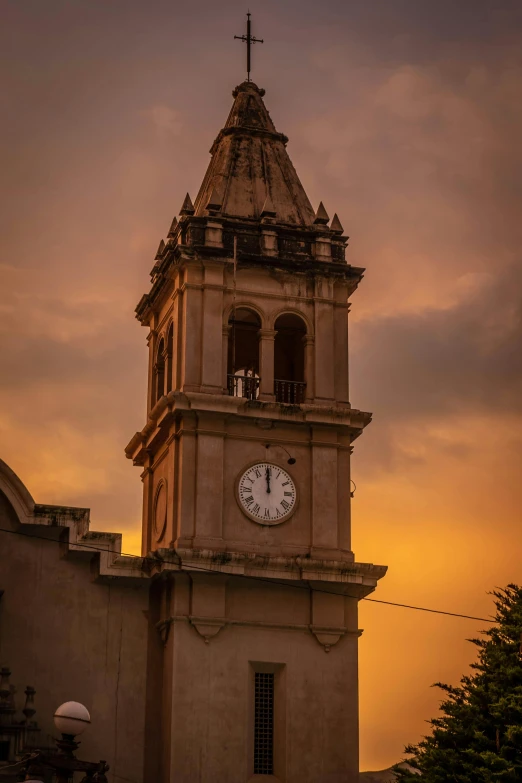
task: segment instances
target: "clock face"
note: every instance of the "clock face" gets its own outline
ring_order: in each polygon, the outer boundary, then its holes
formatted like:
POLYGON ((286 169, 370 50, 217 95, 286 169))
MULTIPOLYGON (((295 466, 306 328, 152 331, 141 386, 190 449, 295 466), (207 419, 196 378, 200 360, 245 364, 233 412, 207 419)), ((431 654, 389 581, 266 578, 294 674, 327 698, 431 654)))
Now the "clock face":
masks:
POLYGON ((286 471, 273 463, 263 462, 251 466, 240 476, 237 491, 239 504, 244 513, 256 522, 265 525, 272 525, 280 523, 286 519, 295 511, 297 500, 297 493, 294 481, 286 471))

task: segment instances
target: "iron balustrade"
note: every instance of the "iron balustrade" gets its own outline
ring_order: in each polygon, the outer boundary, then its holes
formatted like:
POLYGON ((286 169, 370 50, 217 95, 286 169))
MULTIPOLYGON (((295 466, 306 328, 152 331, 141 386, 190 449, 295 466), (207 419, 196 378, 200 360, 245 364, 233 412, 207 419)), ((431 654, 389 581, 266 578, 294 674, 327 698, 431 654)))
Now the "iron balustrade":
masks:
MULTIPOLYGON (((240 373, 236 374, 228 374, 227 379, 228 395, 253 400, 258 399, 260 388, 260 378, 258 377, 240 373)), ((277 402, 297 405, 301 404, 305 401, 306 387, 306 382, 301 382, 276 379, 274 382, 274 393, 277 402)))
POLYGON ((251 400, 257 399, 259 395, 259 390, 260 378, 258 377, 241 374, 228 374, 227 376, 228 392, 230 396, 245 398, 251 400))
POLYGON ((275 397, 277 402, 298 405, 304 402, 305 400, 306 383, 302 382, 284 380, 276 379, 274 382, 274 389, 275 397))

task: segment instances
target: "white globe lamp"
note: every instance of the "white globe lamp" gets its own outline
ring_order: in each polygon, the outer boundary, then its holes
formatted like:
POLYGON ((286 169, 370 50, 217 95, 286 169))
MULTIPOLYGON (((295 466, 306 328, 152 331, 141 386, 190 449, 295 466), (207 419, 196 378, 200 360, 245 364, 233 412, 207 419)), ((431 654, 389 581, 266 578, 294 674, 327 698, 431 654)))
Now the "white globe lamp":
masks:
POLYGON ((54 722, 56 727, 61 734, 70 737, 75 737, 84 732, 91 722, 89 713, 86 707, 80 703, 73 701, 69 701, 58 707, 54 715, 54 722))

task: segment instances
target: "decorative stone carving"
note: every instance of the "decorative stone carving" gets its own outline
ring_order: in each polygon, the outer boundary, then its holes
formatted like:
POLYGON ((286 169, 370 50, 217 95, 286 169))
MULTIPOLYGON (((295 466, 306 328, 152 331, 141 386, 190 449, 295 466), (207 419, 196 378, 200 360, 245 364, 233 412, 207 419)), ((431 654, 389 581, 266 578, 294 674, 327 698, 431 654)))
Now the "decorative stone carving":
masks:
POLYGON ((210 639, 217 635, 222 628, 226 625, 226 619, 224 618, 196 617, 192 616, 189 619, 190 623, 204 640, 205 644, 209 644, 210 639))
POLYGON ((317 626, 310 626, 311 631, 319 643, 323 646, 324 650, 328 653, 330 650, 346 632, 346 628, 333 628, 317 626))

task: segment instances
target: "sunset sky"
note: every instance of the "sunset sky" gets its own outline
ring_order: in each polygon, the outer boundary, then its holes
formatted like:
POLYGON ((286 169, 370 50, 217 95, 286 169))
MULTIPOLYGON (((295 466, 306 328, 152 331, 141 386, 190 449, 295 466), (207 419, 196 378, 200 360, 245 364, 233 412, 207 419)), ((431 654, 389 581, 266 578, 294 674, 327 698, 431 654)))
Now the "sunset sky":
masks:
MULTIPOLYGON (((492 613, 491 588, 522 580, 522 2, 514 0, 249 0, 255 34, 266 41, 254 49, 253 79, 266 90, 266 103, 277 129, 290 137, 288 151, 314 207, 322 200, 330 215, 337 212, 350 238, 348 261, 368 269, 351 309, 351 404, 374 413, 374 420, 354 449, 353 544, 357 560, 390 565, 375 598, 488 617, 492 613)), ((244 46, 232 38, 244 31, 246 1, 116 0, 0 0, 2 202, 0 212, 0 456, 16 471, 37 501, 91 507, 92 529, 123 531, 125 552, 139 551, 141 504, 140 471, 124 458, 123 447, 144 423, 147 357, 144 331, 134 319, 133 308, 147 288, 155 253, 188 189, 194 198, 209 160, 208 150, 230 111, 232 89, 244 78, 244 46)), ((440 701, 433 681, 457 682, 475 653, 466 641, 486 624, 365 602, 361 603, 361 769, 378 769, 400 760, 404 744, 418 740, 440 701)))

